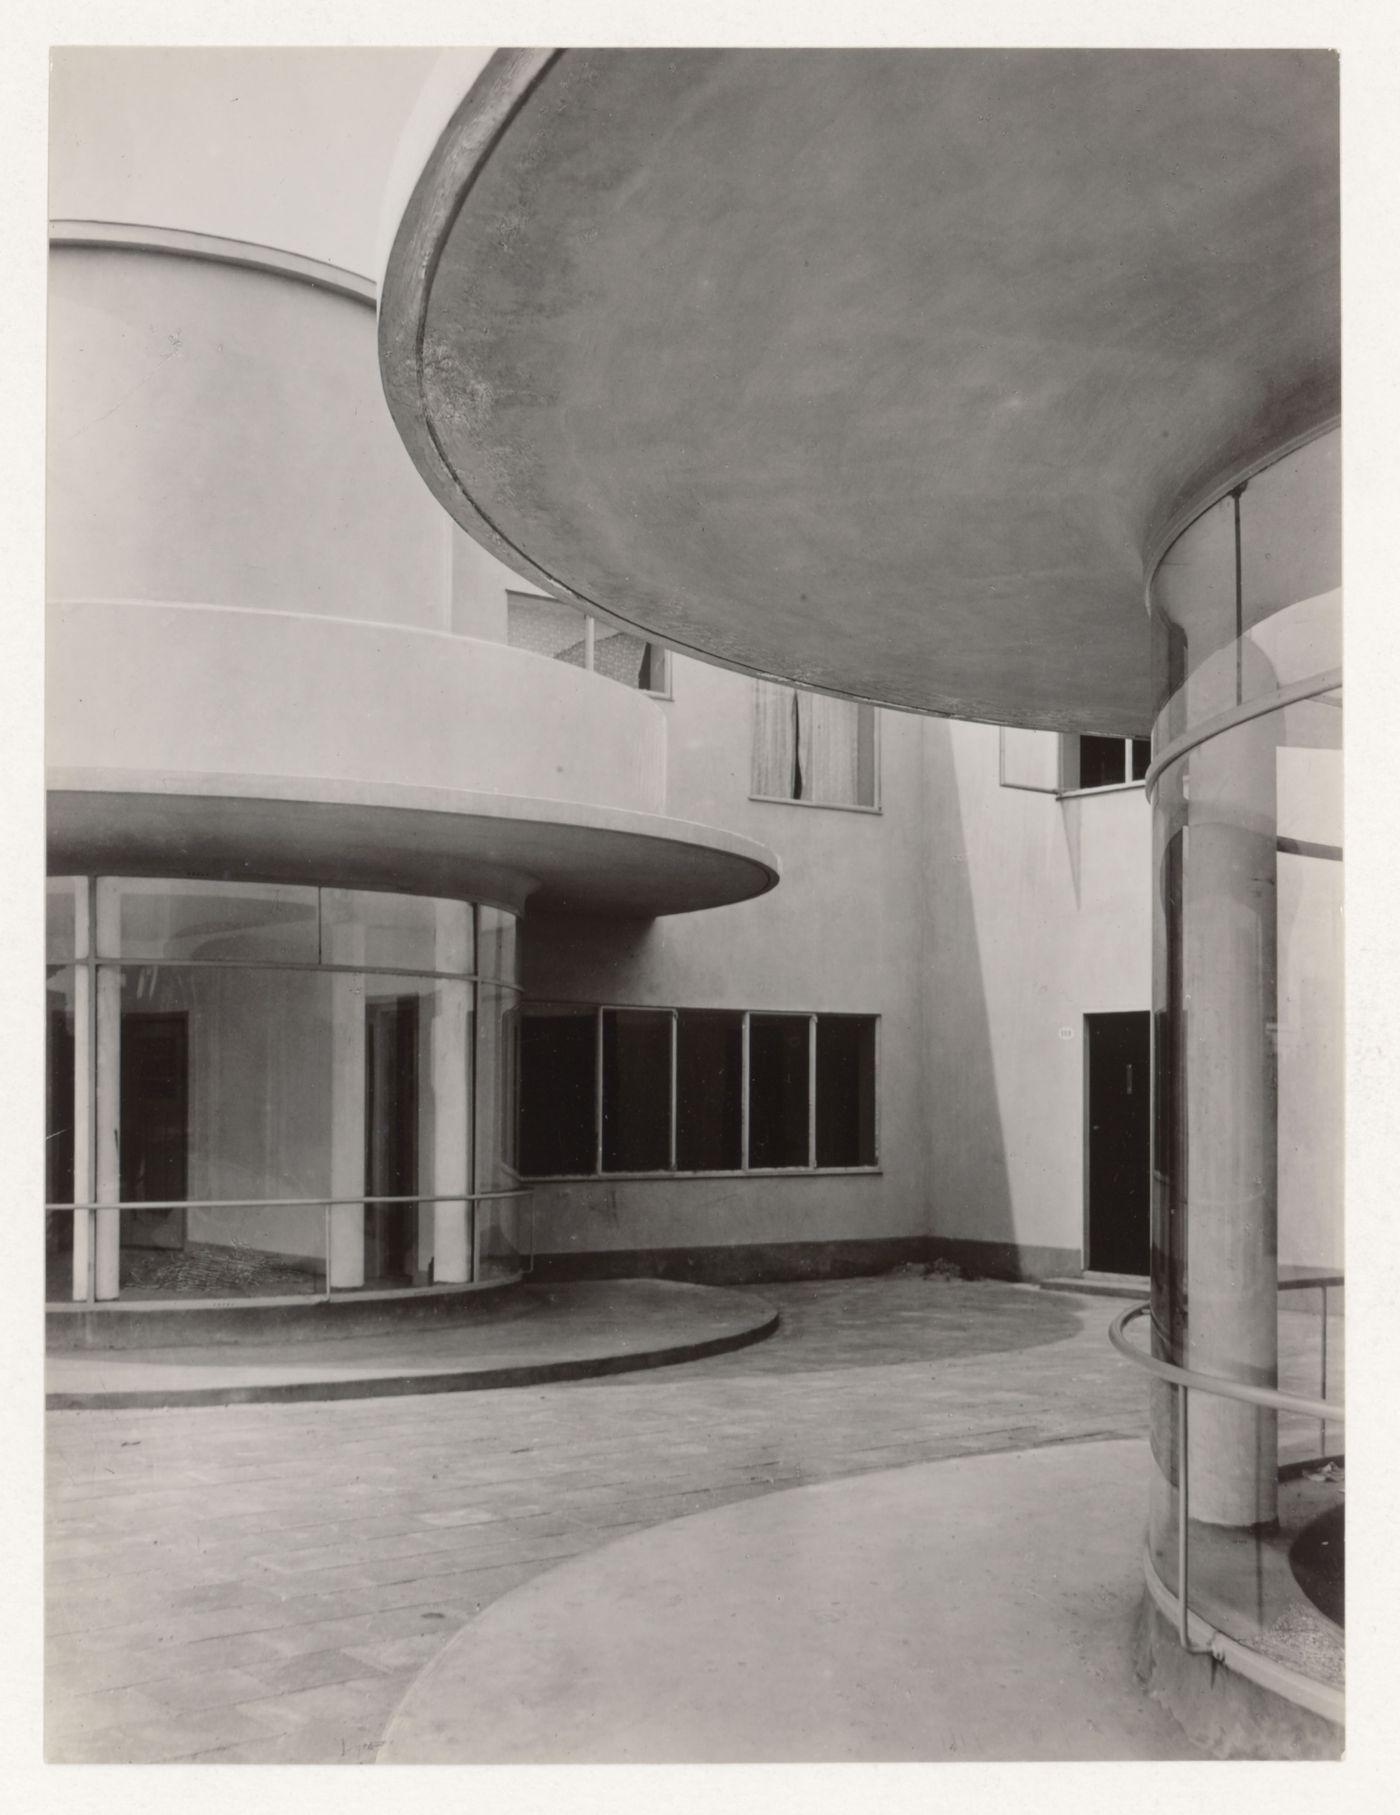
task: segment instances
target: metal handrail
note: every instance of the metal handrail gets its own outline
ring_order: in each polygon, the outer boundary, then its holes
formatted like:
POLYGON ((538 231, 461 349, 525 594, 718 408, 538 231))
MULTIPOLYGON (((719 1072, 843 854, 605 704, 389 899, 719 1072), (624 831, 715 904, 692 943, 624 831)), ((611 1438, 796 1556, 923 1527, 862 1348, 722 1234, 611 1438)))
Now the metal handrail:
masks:
POLYGON ((1242 1383, 1180 1367, 1147 1354, 1126 1339, 1122 1332, 1127 1324, 1150 1311, 1150 1304, 1145 1302, 1131 1307, 1115 1320, 1109 1332, 1111 1342, 1117 1350, 1146 1371, 1184 1387, 1250 1403, 1269 1409, 1293 1413, 1326 1421, 1344 1422, 1344 1406, 1335 1402, 1310 1399, 1273 1389, 1242 1383))
POLYGON ((301 1198, 265 1198, 234 1200, 145 1200, 133 1199, 103 1202, 45 1203, 44 1212, 65 1212, 113 1210, 248 1209, 321 1207, 360 1204, 426 1204, 442 1202, 472 1202, 495 1198, 526 1195, 533 1187, 522 1186, 483 1192, 467 1191, 439 1194, 418 1193, 401 1195, 363 1194, 301 1198))
MULTIPOLYGON (((1177 1619, 1179 1643, 1185 1652, 1221 1657, 1219 1633, 1209 1627, 1210 1639, 1205 1646, 1192 1646, 1189 1635, 1189 1394, 1195 1390, 1273 1410, 1320 1418, 1325 1452, 1327 1421, 1344 1422, 1344 1407, 1324 1399, 1315 1400, 1269 1388, 1254 1386, 1184 1368, 1145 1353, 1124 1335, 1127 1324, 1150 1312, 1150 1302, 1130 1306, 1114 1320, 1109 1333, 1112 1346, 1130 1362, 1176 1388, 1177 1424, 1177 1619)), ((1323 1393, 1326 1389, 1326 1283, 1318 1282, 1323 1294, 1323 1393)))

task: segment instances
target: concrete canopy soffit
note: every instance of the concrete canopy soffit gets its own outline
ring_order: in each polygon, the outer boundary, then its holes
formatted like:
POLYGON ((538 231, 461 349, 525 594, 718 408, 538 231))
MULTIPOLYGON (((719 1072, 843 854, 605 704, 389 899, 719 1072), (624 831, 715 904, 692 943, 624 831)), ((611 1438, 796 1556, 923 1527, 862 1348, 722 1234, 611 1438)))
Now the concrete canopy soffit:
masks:
POLYGON ((1141 734, 1151 718, 1145 572, 1171 532, 1216 491, 1335 420, 1339 406, 1337 61, 1330 53, 1283 51, 591 51, 498 53, 438 138, 393 239, 381 293, 380 362, 391 411, 422 475, 469 533, 547 589, 730 665, 907 708, 1049 728, 1141 734))

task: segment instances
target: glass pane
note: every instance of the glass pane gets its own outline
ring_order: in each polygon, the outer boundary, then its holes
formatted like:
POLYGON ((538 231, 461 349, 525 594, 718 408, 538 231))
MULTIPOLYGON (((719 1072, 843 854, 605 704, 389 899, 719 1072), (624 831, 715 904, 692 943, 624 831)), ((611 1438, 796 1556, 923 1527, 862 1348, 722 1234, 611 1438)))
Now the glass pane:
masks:
POLYGON ((1150 739, 1133 739, 1131 743, 1131 779, 1136 781, 1145 779, 1150 764, 1151 756, 1150 739))
POLYGON ((474 1279, 478 1281, 513 1277, 521 1271, 524 1259, 522 1252, 522 1230, 529 1213, 528 1204, 520 1198, 482 1200, 476 1205, 474 1279))
POLYGON ((676 1167, 683 1171, 738 1170, 742 1163, 742 1015, 738 1013, 680 1010, 677 1018, 676 1167))
POLYGON ((1077 787, 1088 789, 1124 783, 1126 778, 1125 747, 1123 739, 1083 735, 1078 738, 1078 757, 1079 765, 1077 787))
POLYGON ((469 975, 475 966, 472 904, 455 900, 381 892, 328 889, 321 890, 322 942, 321 961, 328 964, 348 964, 469 975))
POLYGON ((613 629, 598 621, 595 625, 594 671, 632 688, 651 691, 664 691, 666 683, 664 648, 632 633, 613 629))
POLYGON ((807 1017, 756 1014, 750 1017, 750 1104, 749 1165, 756 1168, 804 1167, 809 1165, 809 1022, 807 1017))
POLYGON ((530 1005, 524 1012, 521 1027, 521 1163, 524 1174, 536 1177, 593 1173, 596 1169, 596 1014, 588 1007, 530 1005))
MULTIPOLYGON (((49 1205, 75 1202, 75 1102, 74 971, 68 967, 49 972, 46 982, 45 1022, 46 1146, 45 1202, 49 1205)), ((51 1210, 46 1212, 46 1299, 59 1302, 72 1297, 73 1215, 51 1210)))
POLYGON ((483 983, 477 986, 477 1043, 475 1097, 476 1191, 491 1191, 514 1188, 519 1182, 517 1150, 517 1108, 519 997, 515 991, 483 983))
POLYGON ((794 798, 830 805, 872 805, 874 800, 873 709, 851 701, 803 692, 797 694, 797 744, 794 798))
POLYGON ((821 1016, 817 1023, 816 1105, 817 1165, 834 1167, 875 1165, 876 1161, 875 1126, 875 1022, 869 1017, 821 1016))
POLYGON ((318 891, 313 887, 156 879, 100 878, 97 885, 98 955, 150 961, 246 962, 259 959, 316 965, 319 956, 318 891))
POLYGON ((215 1207, 219 1200, 328 1197, 338 1187, 332 1153, 348 1155, 357 1179, 363 1176, 365 1084, 363 1049, 365 980, 296 970, 125 966, 120 971, 119 1077, 115 1094, 119 1121, 119 1192, 124 1205, 171 1205, 199 1199, 207 1206, 124 1209, 121 1220, 121 1287, 123 1296, 236 1295, 274 1296, 321 1289, 326 1219, 320 1203, 291 1207, 215 1207))
POLYGON ((87 923, 86 901, 87 877, 55 877, 46 880, 46 961, 55 964, 68 962, 87 955, 86 927, 87 923))
POLYGON ((999 730, 1000 756, 1000 782, 1002 786, 1054 794, 1060 789, 1060 734, 1050 731, 1004 727, 999 730))
POLYGON ((483 904, 478 910, 479 935, 478 946, 480 975, 484 978, 514 985, 518 980, 518 945, 516 916, 504 910, 483 904))
POLYGON ((664 1011, 606 1010, 603 1015, 603 1101, 602 1112, 603 1170, 607 1172, 644 1172, 664 1170, 670 1167, 671 1069, 671 1015, 664 1011))
POLYGON ((570 605, 521 594, 507 593, 507 640, 510 645, 578 667, 585 666, 586 615, 570 605))

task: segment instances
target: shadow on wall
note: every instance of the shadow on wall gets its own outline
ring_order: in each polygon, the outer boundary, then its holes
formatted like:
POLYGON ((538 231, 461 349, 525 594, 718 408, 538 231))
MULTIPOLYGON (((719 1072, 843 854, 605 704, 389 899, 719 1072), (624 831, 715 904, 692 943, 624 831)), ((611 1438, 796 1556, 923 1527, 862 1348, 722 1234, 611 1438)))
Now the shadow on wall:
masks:
POLYGON ((955 732, 948 720, 929 719, 923 724, 927 799, 923 916, 923 1050, 928 1160, 928 1221, 931 1257, 954 1261, 971 1274, 1014 1278, 1044 1276, 1065 1264, 1053 1251, 1019 1247, 999 1097, 981 950, 952 740, 955 732))

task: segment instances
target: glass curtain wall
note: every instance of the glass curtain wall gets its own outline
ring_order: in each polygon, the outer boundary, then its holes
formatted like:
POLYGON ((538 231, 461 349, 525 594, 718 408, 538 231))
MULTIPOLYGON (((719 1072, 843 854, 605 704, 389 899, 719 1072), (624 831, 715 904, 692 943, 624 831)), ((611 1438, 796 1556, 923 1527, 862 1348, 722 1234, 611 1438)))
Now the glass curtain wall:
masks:
MULTIPOLYGON (((1155 572, 1151 594, 1159 689, 1153 768, 1155 878, 1152 1328, 1156 1356, 1220 1380, 1335 1401, 1340 1398, 1342 1279, 1342 742, 1339 448, 1335 433, 1304 446, 1223 497, 1177 538, 1155 572)), ((1189 1399, 1190 1605, 1223 1632, 1319 1676, 1336 1669, 1335 1645, 1288 1642, 1286 1541, 1328 1477, 1293 1466, 1340 1441, 1316 1420, 1194 1390, 1189 1399)), ((1175 1388, 1153 1382, 1152 1564, 1163 1584, 1176 1594, 1178 1447, 1175 1388)))
POLYGON ((104 877, 54 879, 50 884, 47 1016, 47 1243, 49 1299, 280 1297, 462 1283, 519 1271, 517 1175, 514 1162, 516 967, 514 916, 450 899, 317 887, 104 877))

